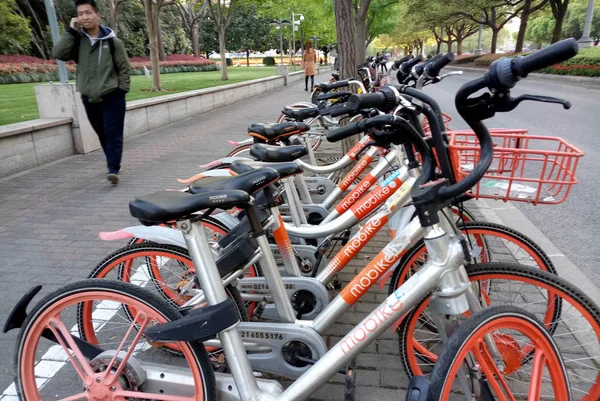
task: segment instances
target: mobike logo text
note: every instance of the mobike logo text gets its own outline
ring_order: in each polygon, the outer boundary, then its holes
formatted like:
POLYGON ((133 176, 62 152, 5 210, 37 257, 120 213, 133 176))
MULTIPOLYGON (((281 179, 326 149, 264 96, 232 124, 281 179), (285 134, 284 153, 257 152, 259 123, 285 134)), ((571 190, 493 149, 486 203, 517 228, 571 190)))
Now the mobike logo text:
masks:
POLYGON ((342 191, 346 191, 351 184, 355 181, 371 162, 372 162, 373 158, 368 155, 364 155, 354 167, 344 178, 339 185, 339 187, 342 191))
POLYGON ((376 182, 376 178, 371 175, 372 174, 367 174, 361 181, 354 189, 351 193, 346 196, 336 207, 336 211, 341 214, 348 210, 371 186, 372 184, 376 182))
POLYGON ((376 187, 365 199, 354 205, 351 209, 356 218, 361 219, 378 207, 393 193, 395 192, 395 188, 403 183, 397 177, 387 185, 382 187, 376 187))
POLYGON ((342 250, 344 254, 348 257, 352 257, 358 252, 366 245, 379 230, 387 221, 387 216, 382 216, 381 218, 376 216, 369 220, 350 240, 342 250))
POLYGON ((365 148, 366 148, 367 143, 371 140, 369 136, 365 136, 348 152, 348 156, 349 156, 351 160, 355 160, 358 154, 365 148))
POLYGON ((352 305, 388 270, 400 259, 404 252, 396 253, 388 253, 384 247, 384 250, 377 255, 341 292, 340 294, 347 303, 352 305))
POLYGON ((388 301, 365 319, 350 333, 339 342, 340 349, 344 355, 349 352, 362 342, 366 340, 369 334, 374 332, 384 324, 392 320, 395 314, 402 309, 402 302, 394 298, 393 301, 389 301, 388 297, 388 301))
POLYGON ((388 219, 386 215, 379 217, 374 217, 354 235, 346 245, 336 255, 328 264, 325 271, 326 271, 330 274, 336 273, 343 269, 352 258, 359 252, 386 223, 388 219))

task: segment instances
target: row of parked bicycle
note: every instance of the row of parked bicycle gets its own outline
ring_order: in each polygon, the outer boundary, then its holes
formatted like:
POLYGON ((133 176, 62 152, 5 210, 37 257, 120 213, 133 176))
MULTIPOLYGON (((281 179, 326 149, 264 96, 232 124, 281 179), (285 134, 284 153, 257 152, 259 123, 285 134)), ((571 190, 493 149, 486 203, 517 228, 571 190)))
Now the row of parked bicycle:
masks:
POLYGON ((450 119, 421 87, 442 81, 441 69, 453 59, 450 53, 424 62, 420 57, 396 61, 388 73, 365 82, 339 79, 317 85, 310 101, 285 106, 277 123, 249 125, 249 141, 238 144, 228 156, 205 165, 199 175, 180 181, 186 187, 178 191, 161 191, 131 200, 129 212, 143 224, 100 234, 103 240, 128 240, 128 244, 103 260, 86 280, 69 284, 27 307, 42 287, 36 286, 20 300, 7 321, 5 331, 20 327, 15 360, 16 388, 21 399, 90 400, 306 400, 337 373, 345 374, 345 392, 335 398, 354 399, 355 357, 390 328, 398 334, 399 363, 411 379, 406 400, 600 400, 600 309, 586 294, 560 276, 542 248, 514 229, 477 219, 463 204, 474 197, 548 204, 564 202, 575 180, 576 165, 584 153, 560 138, 530 135, 526 129, 488 129, 482 121, 516 108, 524 99, 569 105, 565 100, 527 95, 513 98, 509 90, 530 73, 573 57, 578 52, 575 40, 565 40, 528 56, 497 60, 485 75, 463 85, 455 96, 456 109, 472 130, 450 130, 450 119), (364 300, 370 289, 387 287, 388 296, 336 344, 327 344, 325 335, 342 316, 364 300), (336 142, 363 135, 343 157, 323 163, 317 151, 325 141, 336 142), (362 269, 351 263, 369 242, 386 227, 390 240, 362 269), (49 353, 64 355, 64 362, 52 380, 59 385, 36 378, 36 365, 49 353), (341 271, 355 275, 347 282, 336 279, 341 271), (348 89, 358 85, 360 95, 348 89), (279 379, 293 380, 283 387, 279 379))

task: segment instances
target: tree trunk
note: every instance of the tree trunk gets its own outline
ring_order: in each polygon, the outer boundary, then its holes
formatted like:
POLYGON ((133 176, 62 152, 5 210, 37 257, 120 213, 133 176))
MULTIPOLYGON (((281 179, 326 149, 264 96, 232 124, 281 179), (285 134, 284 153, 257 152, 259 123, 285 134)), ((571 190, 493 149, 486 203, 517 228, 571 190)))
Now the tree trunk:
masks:
POLYGON ((198 25, 198 20, 197 20, 193 22, 192 23, 190 28, 191 32, 191 40, 192 44, 193 54, 195 58, 198 58, 200 54, 199 44, 198 25))
POLYGON ((525 35, 528 23, 528 20, 530 13, 531 4, 532 0, 525 0, 523 8, 520 19, 520 25, 516 41, 515 52, 518 53, 522 52, 524 43, 525 35))
POLYGON ((437 44, 436 53, 436 55, 440 53, 441 51, 442 42, 437 40, 436 39, 437 44))
MULTIPOLYGON (((340 80, 357 78, 357 51, 354 19, 353 16, 353 7, 352 0, 334 0, 334 10, 336 22, 336 29, 338 45, 339 68, 340 80)), ((357 141, 357 136, 352 136, 342 141, 342 152, 345 154, 352 148, 357 141)))
POLYGON ((247 66, 248 67, 250 66, 249 61, 249 48, 246 49, 247 66))
POLYGON ((155 15, 158 11, 155 7, 153 0, 144 0, 146 20, 148 28, 149 46, 152 70, 153 86, 151 91, 155 92, 162 90, 160 79, 160 71, 158 50, 157 19, 155 15))
POLYGON ((366 58, 366 43, 367 33, 366 29, 367 29, 365 21, 357 21, 356 26, 356 64, 364 62, 366 58))
MULTIPOLYGON (((166 53, 164 48, 164 44, 162 36, 162 32, 160 20, 158 17, 157 30, 157 34, 158 42, 157 40, 158 45, 159 57, 160 61, 166 61, 167 58, 166 53)), ((155 11, 160 13, 160 10, 155 11)))
POLYGON ((221 61, 221 80, 228 80, 227 70, 226 53, 225 45, 226 41, 226 27, 221 27, 218 31, 219 41, 219 45, 221 61))
POLYGON ((458 55, 462 55, 462 47, 463 39, 462 37, 458 37, 456 43, 457 43, 457 47, 456 54, 458 55))
POLYGON ((117 20, 117 14, 118 4, 117 0, 107 0, 107 3, 109 11, 109 23, 110 27, 116 35, 118 33, 117 20))
POLYGON ((447 51, 448 53, 452 52, 452 46, 454 42, 455 41, 448 40, 447 45, 447 51))
POLYGON ((559 41, 562 33, 562 28, 564 19, 566 12, 566 7, 559 9, 558 13, 554 15, 555 19, 555 25, 552 36, 552 40, 551 43, 555 43, 559 41))
POLYGON ((492 28, 492 37, 490 53, 495 54, 496 52, 497 44, 498 34, 500 30, 495 28, 492 28))

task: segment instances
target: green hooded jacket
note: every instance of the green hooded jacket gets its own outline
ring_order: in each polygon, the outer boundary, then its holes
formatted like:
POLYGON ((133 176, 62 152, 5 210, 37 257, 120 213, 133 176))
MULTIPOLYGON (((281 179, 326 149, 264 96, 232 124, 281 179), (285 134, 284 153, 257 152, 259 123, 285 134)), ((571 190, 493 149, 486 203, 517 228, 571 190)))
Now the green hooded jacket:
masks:
POLYGON ((82 95, 87 97, 89 101, 93 103, 102 101, 102 96, 117 89, 128 92, 130 88, 130 68, 125 48, 122 42, 117 38, 111 29, 100 25, 100 32, 97 38, 90 37, 84 30, 78 31, 69 27, 64 33, 53 49, 53 54, 56 59, 67 61, 72 59, 72 50, 77 41, 77 35, 79 35, 79 53, 77 63, 76 81, 78 90, 82 95), (110 49, 109 39, 114 40, 114 62, 110 49))

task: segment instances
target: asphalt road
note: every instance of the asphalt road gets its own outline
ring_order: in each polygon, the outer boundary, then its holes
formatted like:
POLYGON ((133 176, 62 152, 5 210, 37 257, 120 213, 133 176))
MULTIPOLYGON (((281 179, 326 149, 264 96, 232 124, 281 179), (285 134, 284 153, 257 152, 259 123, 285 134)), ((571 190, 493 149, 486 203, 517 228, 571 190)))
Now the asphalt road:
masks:
MULTIPOLYGON (((531 94, 560 97, 572 102, 571 110, 564 110, 561 105, 532 102, 523 102, 514 110, 508 113, 500 113, 486 122, 488 127, 527 128, 531 134, 561 137, 585 152, 585 156, 581 159, 577 169, 578 184, 574 186, 566 201, 558 205, 544 205, 532 206, 528 204, 517 202, 517 206, 535 224, 543 231, 545 235, 597 285, 600 285, 600 256, 599 237, 600 212, 597 208, 600 197, 600 164, 598 157, 600 150, 600 90, 558 82, 543 81, 532 78, 520 81, 512 91, 512 95, 531 94)), ((454 105, 454 96, 461 85, 481 75, 475 72, 466 72, 461 76, 450 77, 438 84, 427 87, 424 90, 438 101, 442 110, 453 117, 450 127, 456 129, 468 128, 458 114, 454 105)))

